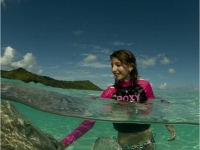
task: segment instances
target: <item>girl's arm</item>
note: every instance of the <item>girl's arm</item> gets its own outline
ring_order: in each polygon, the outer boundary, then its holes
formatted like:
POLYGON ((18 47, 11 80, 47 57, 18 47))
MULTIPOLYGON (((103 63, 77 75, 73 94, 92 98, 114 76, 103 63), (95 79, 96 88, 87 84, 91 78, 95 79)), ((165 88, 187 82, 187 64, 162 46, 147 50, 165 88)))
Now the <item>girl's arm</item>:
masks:
POLYGON ((83 135, 92 128, 95 123, 95 121, 91 120, 84 120, 74 131, 67 136, 61 141, 65 148, 67 147, 80 137, 83 135))
MULTIPOLYGON (((64 138, 61 142, 63 146, 63 148, 66 148, 67 147, 80 137, 83 135, 92 128, 95 123, 95 121, 91 120, 84 120, 74 131, 64 138)), ((101 98, 111 98, 113 93, 115 92, 115 88, 113 87, 109 87, 101 94, 101 98)))

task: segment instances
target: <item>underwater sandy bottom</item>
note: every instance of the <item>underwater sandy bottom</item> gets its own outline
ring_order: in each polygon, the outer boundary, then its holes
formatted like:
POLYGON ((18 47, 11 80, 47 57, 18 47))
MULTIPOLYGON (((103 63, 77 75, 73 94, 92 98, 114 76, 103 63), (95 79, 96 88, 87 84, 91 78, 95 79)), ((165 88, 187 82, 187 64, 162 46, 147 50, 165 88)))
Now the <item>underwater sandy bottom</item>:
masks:
MULTIPOLYGON (((41 130, 54 136, 57 140, 61 140, 80 124, 83 120, 76 118, 71 118, 47 113, 39 111, 18 103, 12 102, 18 109, 21 112, 35 125, 41 129, 41 130)), ((164 124, 153 124, 151 125, 153 133, 156 133, 156 138, 155 136, 157 150, 199 150, 199 126, 197 125, 173 125, 176 129, 177 133, 177 139, 174 141, 168 142, 167 139, 170 135, 164 124)), ((112 124, 111 122, 103 122, 97 121, 94 126, 93 128, 67 148, 67 150, 90 150, 93 143, 97 137, 108 136, 108 137, 112 137, 117 135, 117 132, 113 129, 112 124)))

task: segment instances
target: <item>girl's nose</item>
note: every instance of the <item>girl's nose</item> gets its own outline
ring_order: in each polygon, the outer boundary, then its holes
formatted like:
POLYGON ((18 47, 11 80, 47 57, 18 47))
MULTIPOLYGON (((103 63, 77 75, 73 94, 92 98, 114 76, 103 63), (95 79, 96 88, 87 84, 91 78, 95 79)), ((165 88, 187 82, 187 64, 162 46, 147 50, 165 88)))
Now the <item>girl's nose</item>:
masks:
POLYGON ((114 72, 118 69, 117 68, 114 64, 112 67, 112 72, 114 72))

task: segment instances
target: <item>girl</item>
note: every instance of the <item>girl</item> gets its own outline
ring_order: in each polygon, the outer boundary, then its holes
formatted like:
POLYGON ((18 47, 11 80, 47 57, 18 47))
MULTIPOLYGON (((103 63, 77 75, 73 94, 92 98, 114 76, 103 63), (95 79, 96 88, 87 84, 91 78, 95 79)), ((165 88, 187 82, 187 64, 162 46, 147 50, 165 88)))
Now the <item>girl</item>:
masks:
MULTIPOLYGON (((149 99, 155 98, 153 92, 152 88, 149 82, 145 80, 140 80, 138 76, 138 72, 137 68, 136 59, 134 55, 130 51, 126 50, 119 50, 114 52, 110 56, 111 64, 112 68, 112 72, 115 77, 115 84, 109 87, 102 93, 101 97, 104 98, 114 99, 121 102, 130 102, 145 103, 149 99)), ((122 150, 153 150, 154 148, 152 134, 150 124, 123 123, 113 123, 113 126, 118 132, 117 140, 122 150)), ((81 136, 91 129, 95 123, 95 121, 89 120, 85 120, 70 134, 65 138, 61 141, 64 148, 68 147, 72 143, 81 136)), ((174 140, 176 137, 176 132, 172 125, 166 125, 167 128, 173 137, 167 140, 174 140)), ((108 141, 110 140, 105 140, 108 141)))

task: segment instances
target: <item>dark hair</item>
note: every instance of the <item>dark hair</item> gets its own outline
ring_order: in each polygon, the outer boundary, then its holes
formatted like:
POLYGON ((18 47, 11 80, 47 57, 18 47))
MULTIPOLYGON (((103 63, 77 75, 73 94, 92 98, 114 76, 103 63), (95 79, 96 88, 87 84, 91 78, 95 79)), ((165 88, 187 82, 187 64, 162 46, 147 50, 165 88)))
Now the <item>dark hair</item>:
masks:
POLYGON ((135 85, 137 80, 138 80, 139 77, 138 74, 136 59, 132 52, 127 50, 116 50, 118 51, 114 51, 110 56, 110 60, 111 59, 114 57, 118 59, 122 64, 123 66, 123 64, 128 65, 132 65, 133 67, 132 71, 130 73, 130 78, 132 82, 133 85, 135 85))

